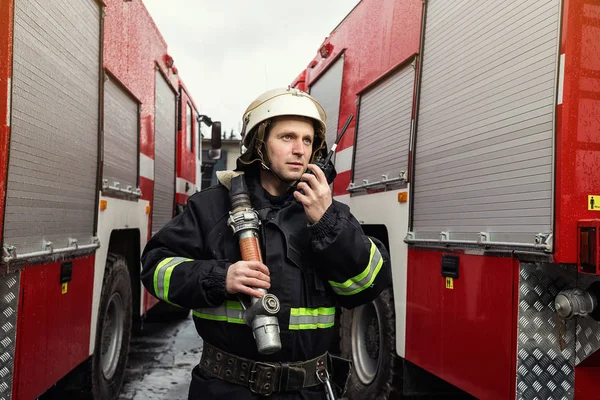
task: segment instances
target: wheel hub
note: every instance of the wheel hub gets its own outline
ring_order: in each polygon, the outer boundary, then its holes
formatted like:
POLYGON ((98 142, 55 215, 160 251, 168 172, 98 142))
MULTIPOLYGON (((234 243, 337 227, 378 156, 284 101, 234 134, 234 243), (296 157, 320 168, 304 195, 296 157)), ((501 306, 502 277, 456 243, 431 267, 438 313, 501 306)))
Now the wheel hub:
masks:
POLYGON ((381 348, 380 344, 382 339, 380 326, 382 322, 378 309, 373 302, 355 309, 352 324, 352 354, 355 371, 360 381, 365 385, 371 384, 376 377, 379 366, 380 354, 381 348))
POLYGON ((124 317, 125 313, 123 300, 119 293, 113 293, 109 301, 102 325, 101 359, 102 371, 107 380, 111 379, 115 373, 121 353, 122 341, 124 329, 124 317))
POLYGON ((371 320, 367 328, 366 333, 365 343, 366 349, 368 356, 372 359, 378 359, 379 355, 379 326, 377 322, 377 318, 374 316, 371 320))

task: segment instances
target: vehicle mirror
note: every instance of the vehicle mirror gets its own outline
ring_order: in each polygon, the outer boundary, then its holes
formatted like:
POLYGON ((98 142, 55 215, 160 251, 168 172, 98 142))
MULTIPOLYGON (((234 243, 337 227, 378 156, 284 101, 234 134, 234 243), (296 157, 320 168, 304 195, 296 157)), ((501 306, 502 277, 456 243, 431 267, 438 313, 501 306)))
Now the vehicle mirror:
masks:
POLYGON ((222 144, 221 129, 221 122, 217 121, 216 121, 212 123, 211 142, 211 150, 217 150, 221 149, 222 144))
POLYGON ((221 149, 209 149, 208 151, 208 155, 209 159, 213 160, 217 160, 221 158, 221 153, 222 155, 221 149))

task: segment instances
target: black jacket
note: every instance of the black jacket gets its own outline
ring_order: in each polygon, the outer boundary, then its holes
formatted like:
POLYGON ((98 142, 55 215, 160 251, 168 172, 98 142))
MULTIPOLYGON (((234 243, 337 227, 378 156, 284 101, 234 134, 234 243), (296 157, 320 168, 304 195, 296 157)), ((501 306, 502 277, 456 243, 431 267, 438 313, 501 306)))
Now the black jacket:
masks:
POLYGON ((261 217, 261 244, 264 263, 270 270, 271 286, 269 292, 279 297, 281 308, 278 317, 281 334, 282 350, 269 356, 259 355, 250 327, 242 323, 240 303, 235 295, 228 295, 225 290, 225 279, 228 266, 240 259, 239 244, 227 222, 230 206, 227 188, 220 184, 209 188, 190 197, 186 210, 171 221, 151 238, 142 255, 142 280, 146 288, 157 298, 192 310, 197 331, 204 340, 228 352, 251 359, 266 361, 298 361, 311 359, 325 352, 332 340, 335 305, 351 308, 373 300, 391 281, 388 253, 378 240, 365 236, 359 224, 344 204, 334 201, 318 223, 310 226, 302 205, 295 200, 291 194, 284 198, 273 198, 261 187, 257 173, 245 175, 253 206, 261 217))

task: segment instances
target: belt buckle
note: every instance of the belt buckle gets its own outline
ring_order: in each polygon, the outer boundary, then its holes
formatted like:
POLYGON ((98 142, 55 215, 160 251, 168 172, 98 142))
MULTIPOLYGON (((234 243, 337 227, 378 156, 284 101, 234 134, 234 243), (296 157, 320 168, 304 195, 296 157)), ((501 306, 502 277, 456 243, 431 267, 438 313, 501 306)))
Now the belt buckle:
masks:
POLYGON ((277 388, 274 387, 276 371, 276 366, 272 364, 261 362, 255 362, 253 365, 249 375, 248 384, 249 388, 253 393, 265 396, 271 395, 277 388))

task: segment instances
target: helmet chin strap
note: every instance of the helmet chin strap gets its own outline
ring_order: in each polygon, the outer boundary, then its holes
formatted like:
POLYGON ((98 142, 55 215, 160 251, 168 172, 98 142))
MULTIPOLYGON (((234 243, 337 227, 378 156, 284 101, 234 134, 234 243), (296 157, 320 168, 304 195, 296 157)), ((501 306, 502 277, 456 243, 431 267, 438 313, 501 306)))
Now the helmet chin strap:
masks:
POLYGON ((295 181, 292 185, 288 184, 288 181, 286 181, 282 178, 274 171, 267 165, 266 165, 264 161, 261 160, 261 168, 269 172, 283 183, 289 188, 294 188, 296 187, 299 180, 295 181))

